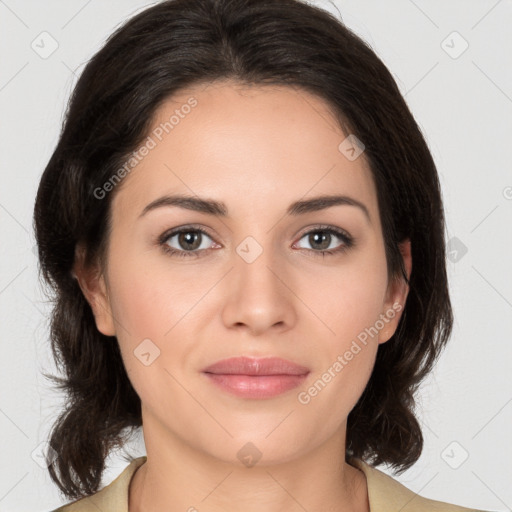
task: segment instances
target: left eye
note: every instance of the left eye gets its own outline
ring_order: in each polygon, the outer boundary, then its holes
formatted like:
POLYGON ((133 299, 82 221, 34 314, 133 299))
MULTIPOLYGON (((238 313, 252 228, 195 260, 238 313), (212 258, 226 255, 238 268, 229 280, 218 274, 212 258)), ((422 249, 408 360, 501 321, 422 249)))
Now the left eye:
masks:
POLYGON ((352 239, 346 234, 340 231, 330 228, 324 228, 320 229, 318 228, 305 233, 300 240, 305 238, 315 252, 321 252, 325 251, 328 253, 332 253, 349 248, 352 244, 352 239), (332 247, 331 244, 336 237, 343 242, 336 247, 332 247))

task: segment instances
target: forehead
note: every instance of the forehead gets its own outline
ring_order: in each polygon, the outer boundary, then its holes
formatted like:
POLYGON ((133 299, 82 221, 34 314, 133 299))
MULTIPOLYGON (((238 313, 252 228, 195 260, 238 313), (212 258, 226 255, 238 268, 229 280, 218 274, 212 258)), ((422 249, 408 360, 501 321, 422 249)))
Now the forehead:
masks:
POLYGON ((180 91, 164 101, 157 110, 144 143, 149 149, 138 151, 140 158, 133 170, 123 180, 113 202, 127 215, 134 209, 141 210, 148 202, 165 193, 185 193, 219 199, 234 206, 249 201, 260 210, 286 203, 286 205, 303 197, 332 193, 349 194, 366 203, 372 216, 376 215, 376 194, 370 170, 363 153, 355 160, 347 159, 343 144, 346 137, 325 100, 298 88, 283 86, 247 86, 228 81, 198 85, 180 91))

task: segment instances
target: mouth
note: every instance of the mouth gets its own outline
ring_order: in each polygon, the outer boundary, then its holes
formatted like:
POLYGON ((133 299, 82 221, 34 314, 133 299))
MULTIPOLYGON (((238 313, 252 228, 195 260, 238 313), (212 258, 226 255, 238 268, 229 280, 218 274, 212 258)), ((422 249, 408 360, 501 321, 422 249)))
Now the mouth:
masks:
POLYGON ((288 360, 274 357, 264 358, 237 357, 219 361, 202 370, 209 380, 224 391, 239 397, 257 399, 271 398, 297 387, 302 384, 310 372, 308 368, 288 360))

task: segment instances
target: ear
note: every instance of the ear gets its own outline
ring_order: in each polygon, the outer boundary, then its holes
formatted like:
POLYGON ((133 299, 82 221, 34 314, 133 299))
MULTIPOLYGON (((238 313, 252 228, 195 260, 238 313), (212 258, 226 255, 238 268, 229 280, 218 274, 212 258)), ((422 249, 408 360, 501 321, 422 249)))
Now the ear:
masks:
POLYGON ((72 274, 77 280, 82 291, 92 310, 95 320, 97 328, 102 334, 109 336, 115 336, 115 327, 105 279, 97 263, 87 266, 85 263, 85 249, 81 246, 77 246, 75 253, 75 259, 72 274))
MULTIPOLYGON (((379 332, 378 340, 379 344, 384 343, 392 337, 396 330, 400 319, 404 310, 409 289, 409 285, 405 281, 401 275, 390 281, 387 291, 383 310, 381 316, 383 318, 384 326, 379 332)), ((409 238, 398 244, 399 248, 404 264, 408 281, 410 278, 412 267, 411 244, 409 238)))

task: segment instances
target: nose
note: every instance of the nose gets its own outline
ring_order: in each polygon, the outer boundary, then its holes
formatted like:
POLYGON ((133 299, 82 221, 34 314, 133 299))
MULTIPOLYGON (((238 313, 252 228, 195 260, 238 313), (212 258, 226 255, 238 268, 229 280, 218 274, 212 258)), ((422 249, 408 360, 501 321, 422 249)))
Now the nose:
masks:
POLYGON ((284 262, 278 263, 272 254, 272 250, 264 250, 255 260, 249 263, 236 253, 234 255, 234 268, 229 272, 225 290, 225 298, 222 311, 222 319, 226 327, 230 329, 246 330, 254 336, 263 334, 270 329, 284 331, 292 328, 296 320, 295 297, 293 293, 293 284, 290 280, 290 273, 283 270, 284 262))

